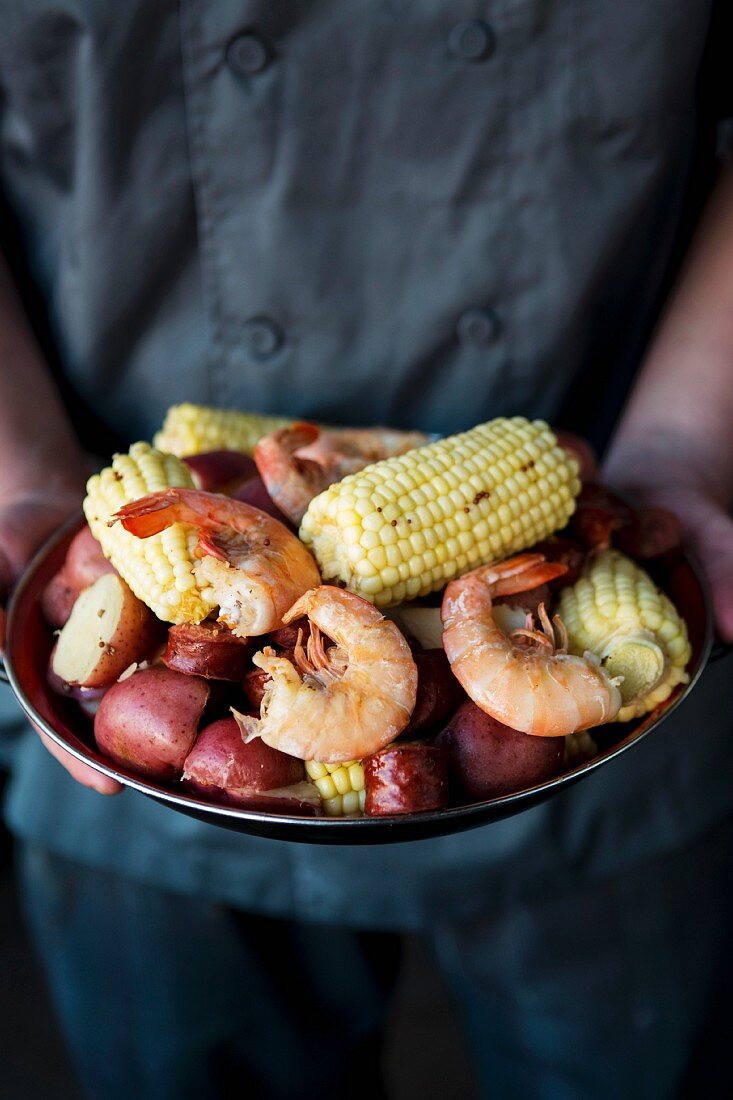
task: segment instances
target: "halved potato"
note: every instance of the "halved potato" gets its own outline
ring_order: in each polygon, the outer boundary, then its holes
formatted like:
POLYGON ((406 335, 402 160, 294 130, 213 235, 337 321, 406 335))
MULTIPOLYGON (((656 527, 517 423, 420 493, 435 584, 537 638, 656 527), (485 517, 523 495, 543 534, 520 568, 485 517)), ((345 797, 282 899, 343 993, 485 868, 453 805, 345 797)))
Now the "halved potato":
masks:
POLYGON ((101 687, 112 683, 133 663, 145 659, 155 646, 161 629, 158 621, 149 609, 136 598, 125 583, 116 573, 102 575, 78 597, 67 622, 60 633, 53 660, 53 673, 66 683, 90 687, 101 687))

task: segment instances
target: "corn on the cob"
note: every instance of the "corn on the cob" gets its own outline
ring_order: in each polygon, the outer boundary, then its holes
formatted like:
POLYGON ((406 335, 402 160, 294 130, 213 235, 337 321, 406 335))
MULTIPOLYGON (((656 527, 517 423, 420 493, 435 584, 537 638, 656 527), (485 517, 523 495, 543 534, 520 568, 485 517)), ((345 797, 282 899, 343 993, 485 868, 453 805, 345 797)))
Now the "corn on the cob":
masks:
POLYGON ((308 776, 315 783, 322 801, 322 807, 326 816, 335 817, 359 813, 363 813, 365 800, 365 780, 362 764, 357 761, 329 764, 308 760, 305 765, 308 776))
POLYGON ((501 559, 526 548, 564 526, 575 507, 574 499, 580 488, 577 462, 559 444, 546 423, 518 418, 493 420, 461 434, 374 464, 343 479, 312 500, 302 521, 300 536, 316 556, 324 581, 335 581, 379 606, 393 605, 442 588, 449 580, 485 563, 501 559))
POLYGON ((132 445, 129 454, 115 454, 112 464, 88 481, 84 510, 93 534, 100 543, 103 551, 134 593, 162 620, 174 623, 201 622, 217 604, 210 589, 200 590, 192 573, 193 553, 198 541, 197 532, 188 525, 176 524, 158 534, 145 539, 139 539, 124 530, 119 522, 108 525, 115 513, 124 505, 148 494, 172 487, 193 488, 193 483, 188 468, 175 456, 162 453, 142 442, 132 445))
POLYGON ((255 445, 262 437, 290 423, 290 419, 196 405, 191 402, 173 406, 168 410, 162 428, 154 437, 153 444, 157 449, 179 456, 193 455, 214 450, 232 450, 251 455, 255 445))
POLYGON ((686 668, 691 652, 685 624, 668 597, 659 591, 647 573, 618 550, 604 550, 591 555, 579 580, 561 593, 558 610, 567 630, 570 651, 579 654, 589 651, 601 658, 609 675, 623 677, 620 687, 623 703, 616 720, 625 721, 646 714, 668 697, 677 685, 689 681, 686 668))

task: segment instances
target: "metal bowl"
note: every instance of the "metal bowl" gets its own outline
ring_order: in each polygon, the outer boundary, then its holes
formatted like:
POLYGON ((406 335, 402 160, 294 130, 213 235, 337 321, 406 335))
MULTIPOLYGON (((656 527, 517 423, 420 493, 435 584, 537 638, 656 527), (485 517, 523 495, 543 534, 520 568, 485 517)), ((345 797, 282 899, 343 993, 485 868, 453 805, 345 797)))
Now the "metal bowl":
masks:
POLYGON ((603 766, 656 729, 693 688, 712 652, 712 615, 709 591, 699 563, 689 552, 679 552, 655 562, 650 570, 657 584, 669 595, 686 621, 692 647, 689 684, 681 687, 662 705, 638 722, 605 726, 593 733, 601 748, 600 755, 551 780, 510 794, 438 811, 393 816, 331 819, 289 816, 220 805, 195 796, 178 787, 152 781, 113 764, 96 750, 91 723, 75 703, 54 693, 47 683, 46 674, 53 638, 40 610, 40 598, 47 584, 63 563, 69 544, 84 520, 75 517, 50 539, 31 562, 13 595, 8 614, 5 659, 5 674, 24 713, 57 744, 94 769, 182 813, 241 832, 290 841, 353 844, 409 841, 459 832, 517 814, 553 796, 603 766))

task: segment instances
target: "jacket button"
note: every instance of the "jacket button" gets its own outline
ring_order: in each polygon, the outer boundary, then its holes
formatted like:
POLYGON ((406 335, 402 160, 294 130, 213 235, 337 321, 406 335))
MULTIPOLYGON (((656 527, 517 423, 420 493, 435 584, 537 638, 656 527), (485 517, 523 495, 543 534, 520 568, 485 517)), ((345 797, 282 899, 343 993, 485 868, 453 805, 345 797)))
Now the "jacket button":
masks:
POLYGON ((284 342, 284 335, 279 325, 270 318, 259 316, 250 319, 244 324, 242 332, 244 349, 251 358, 259 360, 265 360, 274 356, 280 349, 284 342))
POLYGON ((256 32, 247 32, 239 35, 230 42, 226 51, 226 59, 229 66, 235 74, 242 76, 251 76, 259 74, 270 64, 274 57, 274 51, 268 40, 256 32))
POLYGON ((448 41, 449 49, 457 56, 470 61, 480 61, 486 59, 493 53, 496 46, 496 37, 492 29, 485 21, 478 19, 460 21, 450 33, 448 41))
POLYGON ((462 343, 477 346, 485 346, 494 341, 500 332, 500 322, 494 310, 489 308, 473 308, 465 311, 459 318, 456 327, 457 336, 462 343))

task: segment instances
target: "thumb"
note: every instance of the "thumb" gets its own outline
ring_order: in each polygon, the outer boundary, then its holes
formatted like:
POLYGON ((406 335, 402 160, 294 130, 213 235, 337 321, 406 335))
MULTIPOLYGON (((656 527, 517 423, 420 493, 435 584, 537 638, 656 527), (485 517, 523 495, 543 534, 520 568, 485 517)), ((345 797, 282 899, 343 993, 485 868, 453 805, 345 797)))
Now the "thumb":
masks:
POLYGON ((711 588, 716 626, 720 637, 727 642, 733 642, 733 519, 717 506, 707 503, 693 519, 682 516, 689 537, 702 562, 711 588))

